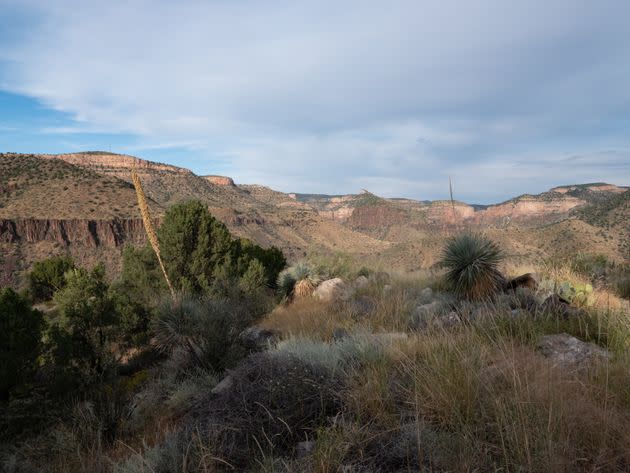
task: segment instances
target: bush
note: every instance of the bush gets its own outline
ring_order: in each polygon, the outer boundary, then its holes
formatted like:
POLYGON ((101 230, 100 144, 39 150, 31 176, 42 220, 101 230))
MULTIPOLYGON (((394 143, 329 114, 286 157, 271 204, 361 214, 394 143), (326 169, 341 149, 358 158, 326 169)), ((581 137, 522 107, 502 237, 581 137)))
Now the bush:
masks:
POLYGON ((9 288, 0 291, 0 398, 6 399, 12 389, 28 381, 36 368, 41 346, 41 338, 44 325, 43 315, 38 311, 31 308, 27 301, 11 289, 9 288))
POLYGON ((496 244, 482 235, 466 233, 450 239, 442 253, 440 264, 447 269, 446 280, 451 289, 457 294, 468 299, 482 299, 490 297, 504 285, 504 279, 498 269, 499 265, 504 257, 503 253, 496 244))
POLYGON ((35 262, 31 271, 28 276, 29 282, 29 287, 33 298, 37 301, 50 300, 55 292, 61 289, 65 286, 66 280, 64 276, 67 271, 75 268, 74 262, 70 257, 64 256, 57 256, 41 261, 35 262))
POLYGON ((161 349, 169 353, 173 353, 182 349, 188 354, 191 362, 197 365, 218 370, 230 364, 234 359, 239 357, 238 335, 260 315, 256 310, 255 305, 246 300, 211 299, 207 300, 185 297, 174 303, 170 301, 166 302, 159 308, 157 316, 152 325, 153 332, 161 349))
MULTIPOLYGON (((253 282, 260 286, 273 286, 280 271, 286 264, 283 254, 275 247, 265 249, 245 239, 234 239, 224 224, 213 217, 203 203, 194 200, 172 206, 167 212, 157 234, 162 258, 169 277, 177 292, 193 295, 225 294, 225 288, 231 286, 247 273, 246 281, 242 284, 250 290, 253 282), (253 263, 257 260, 261 265, 253 263)), ((163 292, 166 288, 161 275, 157 259, 149 246, 141 250, 125 249, 121 287, 129 285, 132 292, 140 295, 149 303, 155 300, 155 291, 163 292)))
POLYGON ((254 354, 231 373, 233 383, 232 388, 208 402, 206 412, 200 413, 202 419, 207 419, 206 429, 210 444, 217 448, 217 456, 235 466, 244 467, 260 455, 260 446, 264 445, 264 450, 270 454, 287 453, 298 442, 313 435, 329 416, 336 414, 340 408, 339 392, 340 380, 322 365, 307 363, 293 356, 279 352, 254 354))
POLYGON ((114 360, 113 344, 120 337, 119 324, 119 315, 116 310, 116 304, 109 291, 109 286, 105 279, 105 271, 103 265, 97 265, 91 272, 81 268, 68 272, 66 287, 56 293, 54 298, 62 318, 60 326, 54 328, 51 338, 55 345, 53 351, 66 365, 70 365, 87 376, 102 375, 114 360))

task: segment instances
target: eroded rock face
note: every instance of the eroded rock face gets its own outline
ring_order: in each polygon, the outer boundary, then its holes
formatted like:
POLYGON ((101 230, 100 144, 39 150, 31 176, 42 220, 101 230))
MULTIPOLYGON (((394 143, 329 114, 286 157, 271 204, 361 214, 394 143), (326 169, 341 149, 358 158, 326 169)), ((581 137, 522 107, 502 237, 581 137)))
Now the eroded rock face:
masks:
POLYGON ((587 343, 565 333, 560 334, 547 335, 540 338, 538 345, 539 351, 554 364, 559 365, 576 367, 583 366, 596 360, 603 360, 608 359, 612 356, 610 352, 592 343, 587 343))
POLYGON ((235 184, 232 178, 226 176, 212 175, 209 175, 205 176, 201 176, 205 179, 212 184, 222 186, 230 186, 234 188, 235 184))
POLYGON ((75 219, 30 219, 0 219, 0 241, 13 243, 23 241, 29 243, 34 243, 46 241, 57 243, 65 246, 76 245, 90 247, 117 247, 129 242, 141 244, 147 240, 143 224, 141 219, 123 219, 101 220, 75 219))
POLYGON ((133 156, 110 153, 91 152, 87 153, 46 154, 38 154, 37 156, 44 159, 59 159, 74 165, 90 168, 101 171, 108 170, 121 170, 128 171, 132 169, 136 169, 140 171, 158 171, 182 174, 192 174, 192 172, 186 169, 171 165, 144 160, 133 156))

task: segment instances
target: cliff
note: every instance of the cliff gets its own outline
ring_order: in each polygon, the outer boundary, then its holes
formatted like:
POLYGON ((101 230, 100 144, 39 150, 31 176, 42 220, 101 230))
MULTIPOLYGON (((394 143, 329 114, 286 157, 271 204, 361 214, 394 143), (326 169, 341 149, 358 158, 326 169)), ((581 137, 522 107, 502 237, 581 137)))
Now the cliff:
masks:
POLYGON ((29 243, 50 242, 59 244, 63 246, 72 246, 77 245, 92 248, 100 247, 113 248, 118 247, 126 243, 142 244, 146 239, 144 228, 141 219, 125 219, 99 220, 77 219, 42 219, 26 218, 24 219, 0 219, 0 242, 11 243, 29 243))
POLYGON ((190 170, 171 165, 154 162, 127 155, 102 152, 84 152, 82 153, 50 154, 40 154, 36 156, 45 159, 58 159, 66 162, 70 164, 94 170, 100 172, 109 172, 115 174, 123 172, 126 176, 131 169, 136 169, 140 172, 155 172, 175 174, 193 174, 190 170))
POLYGON ((205 176, 200 176, 202 177, 212 184, 220 186, 228 186, 235 187, 235 184, 232 178, 224 176, 214 175, 207 175, 205 176))

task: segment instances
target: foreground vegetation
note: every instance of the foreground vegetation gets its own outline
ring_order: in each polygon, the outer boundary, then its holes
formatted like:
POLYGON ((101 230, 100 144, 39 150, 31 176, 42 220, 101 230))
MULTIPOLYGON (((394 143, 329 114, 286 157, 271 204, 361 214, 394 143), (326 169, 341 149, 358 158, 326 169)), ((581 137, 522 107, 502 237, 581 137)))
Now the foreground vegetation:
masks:
POLYGON ((522 472, 629 471, 630 462, 630 316, 622 287, 628 269, 591 256, 541 266, 535 287, 510 285, 509 262, 497 246, 480 235, 463 235, 447 243, 441 267, 414 274, 398 275, 354 266, 342 258, 315 258, 286 269, 283 255, 234 238, 199 203, 191 202, 170 209, 157 235, 164 264, 178 297, 171 299, 152 247, 125 250, 125 265, 118 281, 107 281, 101 268, 79 269, 63 257, 37 265, 30 276, 30 293, 20 295, 6 288, 1 295, 3 334, 15 334, 3 341, 3 392, 2 461, 6 471, 99 472, 314 472, 491 471, 522 472), (599 355, 573 361, 549 355, 541 346, 545 336, 560 334, 575 337, 599 355), (32 300, 44 300, 45 315, 31 307, 32 300))

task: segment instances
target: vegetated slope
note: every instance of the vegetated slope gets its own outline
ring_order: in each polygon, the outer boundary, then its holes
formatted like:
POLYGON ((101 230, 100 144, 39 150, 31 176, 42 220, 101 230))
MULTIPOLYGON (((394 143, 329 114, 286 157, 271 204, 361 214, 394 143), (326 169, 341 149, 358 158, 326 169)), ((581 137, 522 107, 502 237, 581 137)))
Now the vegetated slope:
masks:
POLYGON ((312 208, 298 203, 282 194, 257 186, 235 186, 231 179, 218 176, 198 176, 185 169, 111 153, 89 152, 60 155, 3 155, 0 188, 0 238, 2 249, 11 263, 3 266, 13 268, 3 272, 13 274, 29 267, 31 262, 54 254, 69 252, 81 263, 95 260, 94 255, 112 263, 107 266, 114 272, 119 266, 121 245, 128 242, 139 244, 144 243, 144 233, 131 180, 131 172, 134 168, 140 177, 154 217, 158 219, 171 204, 195 198, 205 203, 213 214, 227 225, 234 234, 251 239, 264 246, 278 246, 291 259, 297 259, 311 251, 361 253, 383 248, 388 244, 324 219, 312 208))
POLYGON ((604 235, 607 240, 613 240, 618 242, 618 249, 623 257, 630 260, 630 189, 624 192, 610 195, 598 202, 593 203, 575 211, 574 216, 584 222, 597 228, 599 234, 604 235))
POLYGON ((7 235, 18 230, 4 229, 3 246, 19 261, 67 251, 67 245, 79 260, 91 261, 104 244, 113 248, 103 259, 117 261, 121 252, 118 246, 126 241, 143 242, 144 236, 131 181, 131 170, 136 169, 149 200, 154 217, 159 218, 169 205, 189 199, 200 199, 236 235, 249 238, 264 246, 274 245, 281 248, 290 260, 296 260, 311 252, 324 253, 343 252, 378 264, 385 262, 393 268, 416 269, 433 265, 445 236, 467 229, 492 233, 508 248, 515 259, 542 259, 554 254, 577 251, 602 252, 619 260, 628 233, 624 211, 617 208, 626 189, 601 183, 559 187, 538 195, 524 195, 500 204, 480 207, 456 201, 423 201, 383 198, 366 191, 353 195, 285 194, 260 185, 237 185, 229 178, 221 176, 198 176, 186 169, 144 160, 131 156, 100 152, 54 155, 3 155, 0 185, 0 218, 11 219, 36 218, 46 220, 26 230, 30 237, 28 250, 21 241, 23 256, 16 256, 15 238, 7 235), (76 230, 67 231, 68 221, 74 219, 83 220, 70 226, 76 230), (580 222, 570 224, 562 222, 571 215, 580 222), (597 218, 609 223, 603 226, 596 223, 597 218), (112 224, 113 220, 134 223, 112 224), (40 234, 46 234, 46 243, 41 241, 40 234), (583 217, 576 211, 584 208, 583 217))
MULTIPOLYGON (((60 160, 44 160, 34 155, 0 154, 0 218, 77 219, 140 218, 135 201, 135 193, 132 185, 113 176, 103 175, 86 168, 77 167, 60 160)), ((154 202, 150 202, 153 211, 160 212, 160 206, 154 202)))

